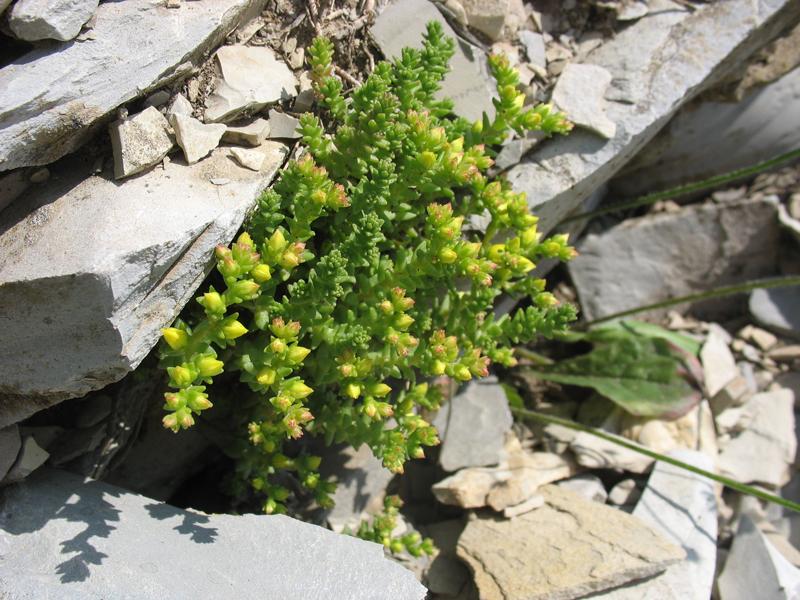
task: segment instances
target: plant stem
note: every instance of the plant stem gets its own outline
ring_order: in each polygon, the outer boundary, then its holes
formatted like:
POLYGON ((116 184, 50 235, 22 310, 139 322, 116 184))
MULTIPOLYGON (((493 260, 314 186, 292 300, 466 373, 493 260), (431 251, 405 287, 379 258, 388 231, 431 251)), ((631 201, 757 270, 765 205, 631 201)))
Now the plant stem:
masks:
POLYGON ((510 407, 511 411, 522 417, 549 424, 557 424, 581 432, 585 432, 628 449, 657 460, 662 461, 705 477, 744 494, 751 495, 763 500, 777 504, 800 513, 800 504, 791 501, 769 493, 754 487, 740 483, 727 477, 713 473, 684 462, 650 450, 618 436, 580 424, 570 420, 518 407, 510 407))
POLYGON ((545 356, 524 347, 516 347, 514 350, 515 354, 532 362, 539 365, 552 365, 555 361, 545 356))
POLYGON ((653 193, 606 207, 564 218, 558 223, 557 227, 567 223, 579 220, 592 218, 606 214, 650 204, 660 200, 684 196, 699 191, 719 186, 726 183, 754 175, 773 168, 783 163, 800 157, 800 149, 796 149, 760 163, 702 180, 653 193))
POLYGON ((757 288, 770 288, 800 285, 800 276, 783 277, 755 280, 733 285, 720 287, 705 291, 674 298, 618 312, 590 321, 582 323, 581 327, 588 327, 603 322, 638 313, 685 303, 721 297, 751 291, 757 288))

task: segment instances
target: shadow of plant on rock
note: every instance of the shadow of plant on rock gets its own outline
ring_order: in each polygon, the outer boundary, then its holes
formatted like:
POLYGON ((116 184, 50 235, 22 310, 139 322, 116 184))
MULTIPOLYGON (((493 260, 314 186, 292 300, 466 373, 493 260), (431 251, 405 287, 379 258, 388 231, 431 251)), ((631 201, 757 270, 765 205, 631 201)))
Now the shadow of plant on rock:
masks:
POLYGON ((200 525, 211 521, 207 515, 179 509, 170 505, 161 503, 155 503, 144 506, 152 518, 160 520, 164 520, 176 517, 182 517, 182 522, 172 529, 182 534, 189 535, 192 541, 199 544, 206 544, 214 542, 218 534, 216 528, 212 527, 204 527, 200 525))

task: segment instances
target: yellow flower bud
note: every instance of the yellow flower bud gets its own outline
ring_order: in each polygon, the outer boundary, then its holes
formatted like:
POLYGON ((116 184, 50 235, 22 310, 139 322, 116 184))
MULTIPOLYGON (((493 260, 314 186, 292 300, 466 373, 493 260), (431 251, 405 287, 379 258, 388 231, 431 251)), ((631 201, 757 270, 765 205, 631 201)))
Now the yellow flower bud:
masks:
POLYGON ((290 362, 294 364, 299 364, 307 357, 311 350, 307 348, 300 346, 294 346, 289 348, 287 357, 290 362))
POLYGON ((277 230, 273 233, 268 242, 268 248, 272 253, 277 254, 281 252, 285 249, 288 244, 283 234, 280 229, 275 229, 277 230))
POLYGON ((433 374, 438 376, 444 374, 447 366, 443 361, 437 360, 433 362, 432 370, 433 374))
POLYGON ((313 393, 313 389, 306 385, 303 381, 295 380, 287 385, 284 390, 288 395, 295 399, 303 399, 313 393))
POLYGON ((458 256, 456 252, 452 248, 444 247, 439 253, 439 258, 443 263, 448 264, 452 264, 457 260, 458 256))
POLYGON ((357 399, 361 394, 361 386, 355 383, 351 382, 344 386, 344 394, 353 399, 357 399))
POLYGON ((253 246, 253 241, 251 237, 247 232, 243 232, 239 237, 237 240, 237 243, 247 246, 253 246))
POLYGON ((213 377, 223 372, 224 363, 211 356, 205 356, 196 361, 196 365, 201 376, 204 377, 213 377))
POLYGON ((275 370, 267 367, 264 367, 258 374, 256 378, 259 384, 266 386, 272 385, 275 382, 277 374, 275 370))
POLYGON ((226 305, 221 296, 217 291, 211 291, 213 292, 208 292, 203 295, 201 304, 211 313, 220 314, 225 313, 226 305))
POLYGON ((433 152, 429 151, 423 151, 418 158, 420 162, 426 169, 430 169, 435 165, 436 161, 436 156, 433 152))
POLYGON ((248 331, 238 320, 234 320, 227 324, 222 327, 222 332, 226 340, 231 340, 236 339, 247 333, 248 331))
POLYGON ((179 350, 185 347, 188 342, 188 336, 186 331, 172 327, 162 329, 162 334, 167 344, 174 350, 179 350))
POLYGON ((162 422, 165 428, 171 429, 173 432, 177 432, 180 428, 178 424, 178 420, 175 413, 169 413, 163 417, 162 422))
POLYGON ((389 386, 384 383, 378 383, 370 386, 369 392, 372 396, 379 397, 383 397, 387 395, 392 391, 390 386, 389 386))
POLYGON ((466 381, 471 380, 472 376, 469 370, 465 365, 459 365, 454 368, 453 374, 455 378, 461 381, 466 381))
POLYGON ((271 279, 271 273, 270 269, 268 265, 262 263, 253 268, 250 273, 254 280, 259 283, 264 283, 271 279))
POLYGON ((406 314, 399 314, 395 319, 394 324, 398 329, 403 330, 407 329, 414 321, 413 317, 406 314))
POLYGON ((179 388, 185 388, 192 384, 193 380, 192 374, 190 370, 183 366, 169 367, 167 370, 174 385, 179 388))

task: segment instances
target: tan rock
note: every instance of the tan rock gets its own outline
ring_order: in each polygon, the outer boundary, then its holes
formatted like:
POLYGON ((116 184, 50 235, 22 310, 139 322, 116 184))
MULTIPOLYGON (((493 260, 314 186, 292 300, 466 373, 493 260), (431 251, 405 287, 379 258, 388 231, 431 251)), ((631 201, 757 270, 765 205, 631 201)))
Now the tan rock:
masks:
POLYGON ((480 508, 486 506, 487 497, 494 484, 504 478, 510 477, 510 473, 506 470, 487 468, 468 468, 459 471, 453 475, 433 485, 431 490, 438 501, 444 504, 459 506, 463 508, 480 508))
POLYGON ((636 518, 615 509, 586 500, 571 492, 549 485, 540 488, 545 500, 544 506, 510 520, 480 516, 469 522, 460 537, 457 548, 458 555, 471 569, 482 600, 535 600, 576 598, 656 574, 685 557, 684 552, 636 518))
POLYGON ((255 171, 259 171, 263 164, 266 155, 265 152, 258 148, 252 148, 248 149, 242 148, 231 148, 231 154, 240 165, 255 171))
POLYGON ((517 505, 506 507, 503 511, 503 515, 507 520, 539 508, 544 505, 544 497, 538 494, 536 494, 525 501, 517 505))
POLYGON ((154 107, 149 107, 143 111, 130 118, 117 121, 111 124, 109 128, 114 158, 114 170, 115 178, 120 179, 143 171, 161 162, 174 145, 174 141, 169 132, 169 125, 165 117, 154 107))
POLYGON ((185 158, 188 164, 194 164, 209 154, 217 147, 226 129, 224 124, 205 124, 194 118, 183 114, 172 114, 171 121, 178 143, 183 150, 185 158))
POLYGON ((268 120, 260 118, 245 126, 228 126, 222 137, 223 142, 241 145, 254 146, 259 146, 267 137, 271 128, 268 120))

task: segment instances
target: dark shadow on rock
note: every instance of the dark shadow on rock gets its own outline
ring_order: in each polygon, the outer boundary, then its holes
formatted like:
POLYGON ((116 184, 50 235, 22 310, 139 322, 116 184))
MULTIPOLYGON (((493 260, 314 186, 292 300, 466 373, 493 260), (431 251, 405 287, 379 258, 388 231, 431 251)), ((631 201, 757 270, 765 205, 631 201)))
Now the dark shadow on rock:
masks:
POLYGON ((216 528, 212 527, 204 527, 200 525, 210 522, 209 516, 189 511, 185 511, 164 503, 153 503, 153 504, 144 505, 151 517, 160 520, 164 520, 176 517, 182 518, 182 522, 172 529, 184 535, 189 535, 192 541, 199 544, 206 544, 214 542, 218 534, 216 528))

